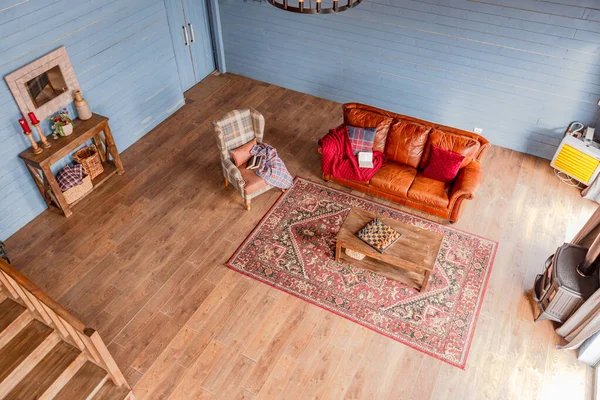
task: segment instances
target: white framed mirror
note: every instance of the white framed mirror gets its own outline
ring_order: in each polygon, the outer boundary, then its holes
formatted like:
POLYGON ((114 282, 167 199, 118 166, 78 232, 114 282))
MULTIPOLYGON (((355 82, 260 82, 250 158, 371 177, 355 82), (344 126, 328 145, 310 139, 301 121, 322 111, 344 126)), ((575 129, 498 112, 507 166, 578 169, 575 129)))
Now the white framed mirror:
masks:
POLYGON ((63 46, 51 52, 5 76, 5 80, 19 107, 23 116, 27 116, 29 112, 34 112, 39 120, 45 119, 69 104, 73 101, 72 92, 80 89, 79 84, 65 47, 63 46))

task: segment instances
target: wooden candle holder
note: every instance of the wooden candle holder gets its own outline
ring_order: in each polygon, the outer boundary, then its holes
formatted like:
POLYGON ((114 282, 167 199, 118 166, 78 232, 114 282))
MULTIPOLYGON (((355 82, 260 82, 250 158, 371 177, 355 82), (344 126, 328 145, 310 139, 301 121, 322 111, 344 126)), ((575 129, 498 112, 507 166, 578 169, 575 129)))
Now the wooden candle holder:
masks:
POLYGON ((34 139, 31 132, 29 133, 26 134, 26 135, 29 139, 31 143, 33 150, 34 154, 39 154, 43 152, 43 149, 39 147, 35 140, 34 139))
POLYGON ((50 148, 51 146, 51 145, 47 140, 46 136, 44 135, 38 123, 38 124, 34 124, 34 125, 38 132, 42 143, 42 147, 46 148, 50 148))

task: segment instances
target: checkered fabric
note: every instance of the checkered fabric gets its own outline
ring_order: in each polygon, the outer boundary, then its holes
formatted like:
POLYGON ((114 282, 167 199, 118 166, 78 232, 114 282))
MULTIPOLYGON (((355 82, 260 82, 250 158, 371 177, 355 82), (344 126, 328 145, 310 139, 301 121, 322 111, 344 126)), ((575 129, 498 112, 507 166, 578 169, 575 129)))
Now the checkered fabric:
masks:
POLYGON ((257 155, 263 157, 264 161, 261 165, 261 167, 255 170, 256 174, 264 179, 269 185, 284 189, 290 188, 293 183, 293 178, 287 169, 285 165, 277 153, 276 149, 265 143, 259 143, 253 147, 250 153, 253 155, 257 155))
POLYGON ((372 151, 376 132, 376 128, 363 128, 355 127, 348 125, 347 129, 353 151, 355 155, 360 152, 365 151, 372 151))
POLYGON ((222 168, 224 176, 234 187, 236 187, 242 196, 245 197, 244 188, 246 182, 244 180, 239 169, 235 165, 231 160, 222 160, 222 168))
POLYGON ((68 165, 62 168, 57 175, 57 180, 60 188, 63 192, 75 186, 82 184, 83 176, 82 164, 76 164, 74 165, 68 165))
POLYGON ((220 151, 222 168, 224 176, 239 192, 244 200, 249 200, 273 188, 270 184, 260 190, 249 195, 245 193, 244 188, 246 183, 243 179, 239 170, 232 161, 230 151, 248 142, 254 138, 260 143, 263 139, 265 123, 264 117, 259 112, 252 108, 235 110, 228 113, 219 120, 212 122, 216 135, 217 143, 220 151))
POLYGON ((213 122, 213 126, 217 135, 217 142, 223 159, 230 159, 230 150, 234 149, 248 142, 256 137, 258 142, 261 142, 264 134, 264 117, 256 110, 249 108, 250 109, 235 110, 228 113, 218 121, 213 122))

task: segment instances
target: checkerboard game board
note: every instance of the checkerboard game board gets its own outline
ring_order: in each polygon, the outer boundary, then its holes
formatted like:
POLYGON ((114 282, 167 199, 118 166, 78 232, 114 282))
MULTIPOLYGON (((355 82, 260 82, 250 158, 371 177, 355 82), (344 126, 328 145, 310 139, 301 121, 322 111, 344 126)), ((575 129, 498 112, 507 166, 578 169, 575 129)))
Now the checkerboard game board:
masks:
POLYGON ((380 219, 376 217, 357 233, 358 237, 378 251, 382 253, 401 237, 402 235, 386 224, 380 219))

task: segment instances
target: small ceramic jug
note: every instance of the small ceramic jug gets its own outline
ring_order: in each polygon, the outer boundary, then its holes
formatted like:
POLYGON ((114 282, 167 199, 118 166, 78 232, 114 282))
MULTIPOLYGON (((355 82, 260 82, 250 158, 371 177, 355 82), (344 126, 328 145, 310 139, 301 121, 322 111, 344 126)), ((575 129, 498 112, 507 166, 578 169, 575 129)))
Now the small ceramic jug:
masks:
POLYGON ((78 116, 79 120, 87 120, 92 117, 92 113, 86 100, 83 98, 80 90, 75 90, 73 93, 75 106, 78 116))

